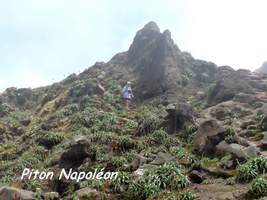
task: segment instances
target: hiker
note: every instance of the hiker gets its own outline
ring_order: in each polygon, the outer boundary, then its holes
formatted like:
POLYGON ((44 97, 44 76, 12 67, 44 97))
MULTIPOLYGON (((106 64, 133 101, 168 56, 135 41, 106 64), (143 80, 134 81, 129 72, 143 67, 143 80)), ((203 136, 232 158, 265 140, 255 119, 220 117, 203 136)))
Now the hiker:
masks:
POLYGON ((123 97, 125 101, 126 110, 127 109, 129 109, 129 104, 134 97, 131 87, 131 83, 129 80, 126 85, 123 87, 122 92, 123 97))

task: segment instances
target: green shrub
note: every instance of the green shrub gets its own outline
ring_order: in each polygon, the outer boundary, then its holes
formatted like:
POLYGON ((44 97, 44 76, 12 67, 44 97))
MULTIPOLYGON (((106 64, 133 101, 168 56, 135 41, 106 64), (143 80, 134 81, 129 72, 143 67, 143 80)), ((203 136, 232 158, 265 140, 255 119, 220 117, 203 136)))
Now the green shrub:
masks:
POLYGON ((80 80, 75 83, 75 85, 70 88, 69 92, 69 96, 74 97, 78 97, 86 95, 92 95, 95 90, 96 85, 95 81, 91 79, 86 79, 88 80, 80 80))
POLYGON ((129 174, 125 172, 119 172, 117 177, 116 179, 112 179, 110 183, 110 186, 114 193, 115 192, 119 192, 117 193, 123 192, 123 187, 128 186, 130 178, 129 179, 129 174))
POLYGON ((95 179, 91 179, 89 180, 88 180, 80 182, 80 188, 90 187, 94 189, 98 189, 96 190, 102 191, 103 189, 103 181, 101 180, 95 179))
POLYGON ((16 158, 17 146, 17 144, 13 142, 10 142, 0 145, 0 160, 11 160, 16 158))
POLYGON ((250 161, 253 166, 256 166, 259 173, 262 174, 266 172, 267 172, 267 158, 263 157, 264 156, 260 156, 258 157, 257 157, 253 159, 250 161))
POLYGON ((255 166, 250 163, 245 163, 247 164, 241 165, 238 167, 237 176, 237 180, 240 182, 248 182, 257 177, 258 176, 258 172, 256 166, 255 166))
POLYGON ((107 147, 103 145, 99 145, 95 144, 97 145, 93 145, 90 147, 92 152, 91 152, 93 157, 95 157, 95 160, 101 163, 104 162, 110 161, 108 160, 110 159, 109 156, 108 151, 109 151, 108 147, 107 147))
POLYGON ((115 113, 111 112, 107 112, 103 114, 100 119, 101 119, 101 125, 100 130, 105 131, 113 131, 115 130, 115 126, 113 125, 116 125, 117 121, 117 117, 115 113))
POLYGON ((9 175, 2 176, 0 179, 0 187, 3 186, 8 185, 14 178, 14 176, 7 174, 9 175))
POLYGON ((57 145, 63 141, 64 137, 65 136, 61 133, 49 132, 43 132, 45 133, 40 133, 42 134, 37 140, 38 144, 41 145, 42 145, 48 148, 52 148, 53 146, 57 145))
POLYGON ((37 179, 35 180, 30 180, 28 181, 27 179, 26 184, 26 189, 31 191, 35 191, 34 192, 39 188, 41 188, 41 182, 37 179))
POLYGON ((5 124, 12 129, 16 130, 17 129, 22 128, 25 121, 26 120, 30 121, 31 120, 31 116, 29 112, 23 112, 17 111, 19 112, 13 112, 11 113, 7 116, 3 118, 1 118, 1 121, 5 124))
POLYGON ((267 196, 267 180, 263 178, 258 178, 254 180, 252 181, 254 182, 252 182, 248 193, 250 194, 248 195, 254 198, 252 199, 262 197, 264 196, 267 196))
POLYGON ((237 180, 240 182, 248 182, 255 178, 260 174, 262 174, 266 172, 267 170, 267 158, 261 156, 250 160, 246 163, 242 165, 239 166, 237 172, 237 180))
POLYGON ((161 129, 162 130, 157 130, 153 132, 151 136, 153 140, 156 144, 164 144, 167 140, 169 137, 169 136, 165 131, 161 129))
POLYGON ((122 136, 118 138, 119 145, 122 151, 125 151, 135 148, 136 144, 136 142, 129 136, 122 136))
POLYGON ((178 148, 173 148, 171 151, 172 154, 179 160, 186 156, 186 152, 184 148, 182 147, 176 147, 178 148))
POLYGON ((111 132, 96 132, 98 133, 94 133, 89 137, 91 138, 93 142, 95 142, 99 144, 103 144, 107 145, 111 143, 112 141, 116 141, 118 140, 118 136, 115 133, 111 132))
POLYGON ((159 118, 157 117, 155 113, 150 110, 150 109, 145 107, 138 115, 138 133, 141 135, 145 135, 151 133, 152 133, 156 130, 157 130, 161 122, 159 118))
POLYGON ((236 182, 236 178, 234 177, 229 177, 231 178, 227 178, 225 182, 226 185, 234 185, 236 182))
POLYGON ((263 115, 261 120, 260 121, 260 125, 259 123, 260 128, 262 131, 266 131, 267 129, 267 116, 263 115))
POLYGON ((121 96, 110 92, 106 92, 104 97, 104 101, 109 103, 113 105, 117 105, 116 104, 120 103, 121 99, 121 96))
POLYGON ((3 105, 1 102, 0 107, 0 117, 4 117, 5 116, 11 112, 11 110, 10 106, 6 105, 8 104, 3 103, 3 105))
POLYGON ((98 119, 97 110, 95 108, 87 107, 85 110, 78 114, 73 116, 72 120, 73 122, 76 126, 79 125, 89 128, 90 128, 94 125, 97 126, 95 125, 101 124, 101 122, 99 118, 98 119))
POLYGON ((126 158, 123 156, 115 156, 111 158, 111 163, 114 167, 119 168, 124 167, 122 166, 128 162, 126 158))
POLYGON ((132 199, 145 199, 154 194, 159 192, 164 189, 168 189, 173 190, 182 189, 188 186, 189 185, 189 181, 188 177, 183 174, 182 170, 180 165, 176 163, 168 163, 170 164, 165 164, 155 169, 150 171, 146 171, 144 175, 138 179, 131 183, 130 183, 128 191, 129 195, 132 199))
POLYGON ((138 127, 138 123, 132 120, 130 120, 126 122, 123 126, 124 129, 136 129, 138 127))
POLYGON ((259 112, 258 111, 255 118, 258 123, 262 123, 261 122, 265 116, 263 113, 259 112))
POLYGON ((189 126, 186 126, 184 131, 182 132, 181 136, 184 140, 185 138, 185 142, 191 143, 193 139, 194 135, 197 130, 197 127, 193 125, 189 126))
POLYGON ((75 113, 79 111, 79 107, 78 104, 70 104, 57 111, 53 116, 52 114, 51 119, 58 118, 62 118, 73 115, 75 113))
POLYGON ((189 191, 183 191, 185 192, 181 192, 179 196, 179 200, 193 200, 197 197, 194 195, 195 194, 189 191))
POLYGON ((226 131, 226 135, 225 140, 228 144, 235 143, 236 141, 235 136, 236 134, 233 128, 228 128, 226 131))
POLYGON ((129 186, 128 191, 127 190, 129 199, 133 199, 144 200, 148 198, 150 196, 156 193, 160 192, 160 180, 158 176, 154 174, 148 173, 145 174, 145 175, 140 178, 136 181, 132 182, 129 186))
POLYGON ((44 161, 45 157, 44 156, 44 151, 45 151, 43 147, 39 146, 33 146, 25 152, 20 156, 15 167, 15 171, 21 173, 25 168, 29 168, 36 169, 40 163, 44 161))

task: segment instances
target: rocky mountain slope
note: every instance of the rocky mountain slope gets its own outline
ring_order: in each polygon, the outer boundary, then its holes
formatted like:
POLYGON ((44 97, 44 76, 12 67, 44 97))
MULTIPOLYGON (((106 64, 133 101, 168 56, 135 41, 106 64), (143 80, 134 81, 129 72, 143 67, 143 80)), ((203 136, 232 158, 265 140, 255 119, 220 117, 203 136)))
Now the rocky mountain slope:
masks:
POLYGON ((259 68, 255 71, 259 73, 263 73, 267 74, 267 61, 265 61, 260 68, 259 68))
POLYGON ((267 75, 252 72, 245 70, 235 70, 228 66, 217 66, 213 63, 196 59, 186 52, 181 51, 171 38, 171 33, 167 30, 162 32, 154 22, 150 22, 138 31, 128 51, 116 54, 108 63, 97 63, 80 74, 72 74, 64 80, 50 86, 33 89, 8 88, 0 97, 0 187, 0 199, 16 199, 19 195, 23 199, 184 199, 226 199, 254 199, 266 196, 267 186, 266 174, 267 166, 267 75), (61 168, 79 171, 93 171, 98 168, 104 172, 115 171, 120 172, 116 180, 84 180, 77 182, 72 180, 58 179, 61 168), (55 172, 55 177, 51 180, 37 180, 19 179, 25 167, 32 169, 51 171, 55 172), (135 98, 130 110, 126 110, 121 99, 121 88, 129 79, 133 84, 135 98))

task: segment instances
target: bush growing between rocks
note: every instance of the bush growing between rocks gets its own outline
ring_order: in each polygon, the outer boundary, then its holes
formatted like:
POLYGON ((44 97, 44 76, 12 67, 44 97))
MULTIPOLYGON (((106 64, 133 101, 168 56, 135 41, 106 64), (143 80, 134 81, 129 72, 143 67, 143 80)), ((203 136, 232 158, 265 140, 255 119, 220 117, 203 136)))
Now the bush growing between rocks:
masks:
POLYGON ((138 115, 137 117, 138 119, 138 131, 137 131, 139 135, 146 135, 150 133, 152 133, 156 130, 157 130, 161 122, 159 118, 157 117, 155 113, 153 113, 150 109, 145 107, 138 115))
POLYGON ((70 116, 79 111, 79 107, 78 104, 72 104, 68 105, 64 107, 60 110, 56 112, 56 113, 51 116, 51 119, 55 119, 57 118, 62 119, 62 118, 70 116))
POLYGON ((72 121, 76 127, 83 127, 90 128, 94 125, 95 126, 99 124, 100 124, 100 120, 98 119, 97 110, 95 108, 91 108, 89 107, 80 113, 78 113, 72 117, 72 121))
POLYGON ((6 175, 0 178, 0 188, 2 186, 6 186, 8 184, 12 181, 13 181, 14 178, 13 175, 7 174, 9 175, 6 175))
POLYGON ((182 173, 182 170, 180 165, 176 163, 168 163, 170 164, 165 164, 155 169, 150 171, 146 171, 144 175, 136 180, 135 180, 129 184, 128 193, 130 199, 135 199, 142 200, 147 198, 165 189, 176 190, 183 189, 188 186, 190 182, 189 181, 188 177, 182 173))
POLYGON ((259 112, 257 112, 255 119, 259 124, 263 119, 265 116, 263 113, 259 112))
POLYGON ((197 127, 193 125, 189 125, 191 126, 186 126, 185 129, 180 136, 181 136, 181 138, 185 140, 185 142, 191 143, 193 140, 194 135, 197 130, 197 127))
POLYGON ((182 147, 178 147, 176 148, 172 148, 171 151, 172 155, 173 155, 179 160, 180 160, 186 156, 186 150, 182 147))
POLYGON ((138 127, 138 123, 137 123, 134 121, 130 120, 126 122, 123 126, 123 128, 128 129, 136 129, 138 127))
POLYGON ((115 130, 115 126, 114 126, 117 122, 117 117, 115 113, 111 112, 107 112, 103 114, 100 118, 100 119, 102 123, 100 129, 100 130, 105 131, 113 131, 115 130))
POLYGON ((119 144, 122 151, 124 152, 128 150, 132 149, 136 147, 136 143, 133 139, 132 140, 130 136, 120 136, 118 139, 119 144))
POLYGON ((262 131, 266 131, 267 129, 267 116, 263 116, 263 117, 260 122, 260 128, 262 131))
POLYGON ((258 198, 262 197, 267 196, 267 180, 263 178, 258 178, 254 180, 253 181, 250 186, 249 192, 248 193, 249 197, 254 198, 252 199, 257 198, 258 198))
POLYGON ((44 161, 44 151, 45 151, 43 147, 39 146, 33 146, 21 155, 18 160, 17 164, 15 167, 15 171, 19 173, 25 169, 26 168, 34 168, 36 169, 38 165, 39 164, 44 161))
POLYGON ((85 127, 89 129, 91 133, 96 133, 100 131, 108 132, 113 131, 115 131, 117 126, 116 127, 117 121, 117 117, 116 113, 112 112, 99 112, 97 109, 93 108, 86 108, 85 110, 72 117, 73 124, 74 124, 76 128, 81 129, 79 128, 85 127))
POLYGON ((11 108, 6 104, 0 104, 0 117, 3 117, 7 115, 11 112, 11 108))
POLYGON ((77 83, 73 86, 72 87, 69 91, 69 96, 74 97, 79 97, 85 95, 89 95, 93 94, 94 90, 95 90, 96 84, 92 79, 86 79, 88 80, 83 80, 77 81, 77 83))
POLYGON ((179 196, 179 200, 194 200, 196 198, 194 194, 195 193, 193 193, 189 191, 184 191, 186 192, 181 192, 179 196))
POLYGON ((156 144, 164 144, 167 140, 169 137, 169 135, 164 130, 160 129, 161 130, 157 130, 153 132, 151 136, 153 140, 156 144))
POLYGON ((227 178, 225 181, 225 184, 228 185, 234 185, 236 182, 236 178, 234 177, 229 177, 231 178, 227 178))
POLYGON ((11 160, 15 158, 16 158, 17 146, 17 144, 12 142, 8 142, 10 143, 6 143, 0 146, 0 160, 11 160))
MULTIPOLYGON (((12 112, 11 114, 3 118, 2 117, 2 122, 4 123, 9 127, 14 130, 21 128, 23 126, 24 122, 28 120, 30 123, 31 117, 31 116, 29 112, 12 112)), ((27 124, 28 126, 28 123, 27 124)))
POLYGON ((252 165, 256 166, 259 173, 262 174, 266 172, 267 172, 267 158, 266 158, 262 156, 258 157, 257 157, 251 160, 252 165))
POLYGON ((118 136, 115 133, 111 132, 95 132, 97 133, 92 133, 90 136, 90 137, 93 142, 98 142, 96 143, 106 145, 110 144, 111 141, 117 140, 118 136))
POLYGON ((129 174, 126 172, 119 172, 117 177, 116 179, 112 179, 109 185, 110 185, 110 186, 113 191, 113 192, 117 192, 118 193, 123 192, 124 188, 124 187, 128 187, 128 186, 130 179, 129 174))
POLYGON ((250 160, 246 163, 242 165, 239 166, 237 170, 237 181, 242 182, 248 182, 252 180, 257 177, 257 176, 266 172, 267 170, 267 158, 261 156, 250 160))
POLYGON ((238 170, 237 179, 240 182, 248 182, 257 177, 258 176, 258 172, 256 168, 256 166, 255 166, 250 163, 246 163, 246 164, 239 166, 238 170))
POLYGON ((112 166, 114 166, 116 169, 121 168, 122 168, 124 164, 128 163, 127 159, 123 156, 115 156, 111 158, 111 162, 112 166))
POLYGON ((50 149, 55 146, 62 142, 64 138, 64 135, 61 133, 49 132, 45 132, 47 133, 43 133, 37 140, 38 144, 44 146, 49 149, 50 149))
POLYGON ((96 189, 100 191, 104 190, 103 189, 103 182, 102 180, 92 179, 90 180, 82 181, 80 184, 80 188, 90 187, 94 189, 96 189))
POLYGON ((226 135, 225 140, 228 144, 235 143, 236 142, 235 137, 236 134, 233 128, 228 128, 226 131, 226 135))

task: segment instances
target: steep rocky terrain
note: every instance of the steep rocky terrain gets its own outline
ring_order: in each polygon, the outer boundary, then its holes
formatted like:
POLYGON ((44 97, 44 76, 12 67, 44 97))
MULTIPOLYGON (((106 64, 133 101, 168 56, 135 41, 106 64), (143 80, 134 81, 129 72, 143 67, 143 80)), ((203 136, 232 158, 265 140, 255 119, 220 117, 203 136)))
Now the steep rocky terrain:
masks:
POLYGON ((259 73, 263 73, 267 74, 267 61, 265 61, 260 68, 259 68, 255 71, 259 73))
POLYGON ((251 199, 260 198, 267 195, 267 182, 266 178, 267 162, 267 75, 251 72, 247 70, 235 70, 228 66, 217 66, 213 63, 196 59, 186 52, 181 51, 172 39, 170 31, 161 32, 155 22, 150 22, 138 31, 128 51, 116 54, 108 63, 97 63, 80 74, 72 74, 64 80, 50 86, 33 89, 8 88, 0 97, 0 187, 0 199, 34 199, 179 199, 183 200, 200 199, 212 199, 217 200, 228 199, 251 199), (58 176, 61 168, 79 171, 92 171, 96 169, 120 172, 116 180, 84 180, 79 182, 55 178, 51 180, 37 180, 19 179, 25 167, 33 169, 52 171, 58 176), (121 88, 129 79, 133 84, 135 98, 130 110, 126 110, 121 99, 121 88))

